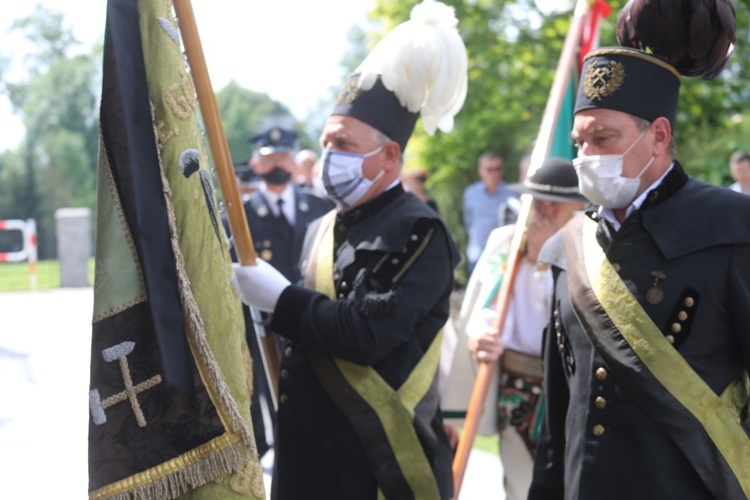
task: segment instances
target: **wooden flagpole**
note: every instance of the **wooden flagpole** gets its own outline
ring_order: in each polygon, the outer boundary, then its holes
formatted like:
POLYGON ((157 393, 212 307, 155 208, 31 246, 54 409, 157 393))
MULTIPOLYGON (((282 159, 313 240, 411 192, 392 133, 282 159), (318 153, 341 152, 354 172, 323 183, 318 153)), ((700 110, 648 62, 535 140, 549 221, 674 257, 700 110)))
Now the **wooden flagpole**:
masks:
MULTIPOLYGON (((567 34, 557 68, 531 158, 528 174, 530 177, 549 154, 553 136, 572 68, 575 63, 585 17, 589 10, 591 0, 577 0, 576 6, 570 28, 567 34)), ((453 462, 454 492, 458 499, 469 456, 476 434, 490 386, 493 381, 497 362, 492 363, 480 363, 471 396, 464 425, 453 462)), ((519 263, 523 257, 525 245, 525 230, 529 221, 531 202, 531 196, 525 193, 521 198, 521 207, 513 235, 504 277, 495 304, 495 311, 491 325, 492 330, 500 332, 505 322, 519 263)))
MULTIPOLYGON (((195 86, 207 136, 224 200, 238 260, 241 265, 256 265, 256 255, 234 173, 230 154, 222 122, 209 76, 194 14, 190 0, 174 0, 174 6, 179 22, 179 27, 195 86)), ((265 371, 271 385, 274 407, 278 392, 278 376, 280 364, 278 349, 275 339, 270 336, 259 337, 265 371)))

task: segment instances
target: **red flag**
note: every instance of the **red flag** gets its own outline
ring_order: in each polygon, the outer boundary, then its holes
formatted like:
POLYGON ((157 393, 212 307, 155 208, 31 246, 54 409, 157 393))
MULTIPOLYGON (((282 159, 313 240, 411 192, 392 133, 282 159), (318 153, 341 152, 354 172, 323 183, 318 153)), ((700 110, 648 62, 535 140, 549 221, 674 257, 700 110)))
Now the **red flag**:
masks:
POLYGON ((578 64, 579 72, 583 65, 583 60, 586 54, 591 50, 599 46, 600 20, 611 14, 612 9, 606 0, 594 0, 587 15, 587 18, 584 24, 582 33, 578 64))

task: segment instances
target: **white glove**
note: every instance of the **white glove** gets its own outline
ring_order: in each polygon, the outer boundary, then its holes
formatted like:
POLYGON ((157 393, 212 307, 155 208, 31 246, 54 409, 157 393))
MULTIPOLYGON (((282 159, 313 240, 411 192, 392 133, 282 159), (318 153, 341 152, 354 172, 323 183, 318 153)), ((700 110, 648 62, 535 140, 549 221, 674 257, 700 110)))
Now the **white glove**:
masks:
POLYGON ((243 266, 233 262, 236 279, 232 281, 239 296, 244 303, 265 312, 273 312, 280 296, 283 291, 291 282, 270 264, 261 259, 256 259, 257 266, 243 266))

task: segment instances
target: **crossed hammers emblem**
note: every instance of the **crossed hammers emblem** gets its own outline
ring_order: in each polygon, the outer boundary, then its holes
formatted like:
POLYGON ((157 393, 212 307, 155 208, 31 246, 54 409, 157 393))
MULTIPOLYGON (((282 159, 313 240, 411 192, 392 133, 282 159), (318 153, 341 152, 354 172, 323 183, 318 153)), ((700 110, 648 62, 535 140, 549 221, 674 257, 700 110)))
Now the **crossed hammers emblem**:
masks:
POLYGON ((107 422, 105 409, 125 400, 129 400, 138 424, 142 429, 147 423, 140 406, 137 395, 161 383, 162 379, 161 375, 156 375, 136 385, 133 384, 127 357, 134 349, 135 343, 127 341, 103 350, 102 355, 106 362, 118 361, 119 363, 125 386, 124 390, 101 401, 98 389, 92 389, 89 394, 89 404, 93 419, 94 425, 101 425, 107 422))

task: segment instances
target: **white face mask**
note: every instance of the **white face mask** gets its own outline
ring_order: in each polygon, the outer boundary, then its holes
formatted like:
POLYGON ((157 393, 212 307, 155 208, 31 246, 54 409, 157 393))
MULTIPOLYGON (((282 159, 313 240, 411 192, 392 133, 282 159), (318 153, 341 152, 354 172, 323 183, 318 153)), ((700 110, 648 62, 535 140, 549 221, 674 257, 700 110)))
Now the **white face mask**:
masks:
POLYGON ((375 178, 371 180, 366 178, 363 173, 362 167, 365 159, 376 154, 382 150, 383 145, 372 151, 364 154, 330 150, 324 150, 322 154, 322 178, 325 189, 328 195, 340 208, 345 209, 351 207, 364 196, 373 184, 384 174, 384 170, 380 171, 375 178))
POLYGON ((624 157, 635 145, 645 133, 645 129, 638 137, 626 150, 622 155, 597 155, 577 158, 572 161, 576 170, 579 181, 579 188, 582 194, 593 203, 607 208, 616 209, 627 207, 635 199, 640 182, 640 178, 653 162, 655 157, 651 158, 635 178, 627 178, 622 176, 624 157))

